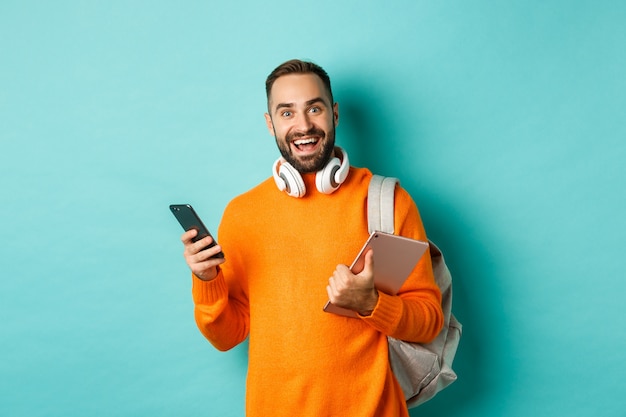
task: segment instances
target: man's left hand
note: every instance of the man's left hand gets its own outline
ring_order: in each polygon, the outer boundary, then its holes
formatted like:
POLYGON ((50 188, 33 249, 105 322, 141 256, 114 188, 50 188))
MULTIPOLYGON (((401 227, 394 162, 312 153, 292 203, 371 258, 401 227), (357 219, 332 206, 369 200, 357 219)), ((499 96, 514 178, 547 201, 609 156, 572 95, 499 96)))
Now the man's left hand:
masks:
POLYGON ((336 306, 352 310, 357 312, 363 316, 371 315, 378 301, 378 293, 374 285, 374 274, 373 251, 370 249, 365 256, 365 265, 363 271, 356 275, 351 272, 348 266, 339 264, 330 279, 327 288, 327 292, 331 303, 336 306))

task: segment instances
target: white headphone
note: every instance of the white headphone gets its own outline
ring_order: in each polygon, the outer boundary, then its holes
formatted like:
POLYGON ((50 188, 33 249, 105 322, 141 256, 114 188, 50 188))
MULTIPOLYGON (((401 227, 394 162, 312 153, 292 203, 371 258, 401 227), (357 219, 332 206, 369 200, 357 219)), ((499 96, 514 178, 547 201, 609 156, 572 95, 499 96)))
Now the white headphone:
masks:
MULTIPOLYGON (((350 167, 347 153, 339 147, 334 147, 341 155, 341 160, 336 157, 332 157, 326 165, 326 166, 316 173, 316 187, 321 193, 330 194, 339 188, 342 183, 346 180, 350 167)), ((303 197, 306 193, 306 187, 300 173, 281 156, 273 163, 273 176, 277 186, 281 191, 285 191, 289 195, 296 198, 303 197)))

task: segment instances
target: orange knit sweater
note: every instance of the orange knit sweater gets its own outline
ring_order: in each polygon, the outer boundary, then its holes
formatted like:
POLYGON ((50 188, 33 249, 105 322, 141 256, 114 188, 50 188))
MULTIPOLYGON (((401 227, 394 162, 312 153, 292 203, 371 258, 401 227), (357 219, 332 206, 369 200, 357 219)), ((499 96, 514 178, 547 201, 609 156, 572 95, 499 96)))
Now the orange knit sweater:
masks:
MULTIPOLYGON (((349 265, 368 236, 366 206, 367 188, 372 174, 367 169, 351 168, 348 178, 336 193, 325 195, 316 191, 314 174, 304 176, 307 194, 299 200, 279 191, 271 178, 231 202, 225 210, 217 236, 227 258, 217 278, 206 283, 193 276, 193 293, 196 321, 200 330, 217 349, 228 350, 249 337, 249 361, 246 407, 248 417, 282 416, 319 417, 325 416, 362 417, 382 416, 395 417, 408 415, 402 392, 393 375, 388 362, 387 335, 404 340, 428 342, 438 334, 443 322, 439 290, 434 281, 429 255, 423 256, 397 297, 380 293, 378 304, 371 316, 354 319, 327 313, 321 310, 327 300, 326 285, 337 264, 349 265)), ((395 232, 416 239, 427 239, 415 204, 406 191, 398 187, 396 191, 395 232)))

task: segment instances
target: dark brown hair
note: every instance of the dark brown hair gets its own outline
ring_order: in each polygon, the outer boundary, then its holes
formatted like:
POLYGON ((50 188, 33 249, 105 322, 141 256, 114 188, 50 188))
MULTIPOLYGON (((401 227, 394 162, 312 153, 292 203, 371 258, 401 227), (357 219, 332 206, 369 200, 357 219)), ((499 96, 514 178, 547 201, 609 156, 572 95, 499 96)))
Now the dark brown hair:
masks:
POLYGON ((268 102, 273 84, 281 76, 292 74, 307 74, 311 73, 317 75, 322 81, 329 95, 331 101, 331 105, 334 103, 330 79, 328 75, 324 69, 315 63, 303 61, 296 59, 292 59, 281 64, 270 73, 266 80, 266 94, 268 102))

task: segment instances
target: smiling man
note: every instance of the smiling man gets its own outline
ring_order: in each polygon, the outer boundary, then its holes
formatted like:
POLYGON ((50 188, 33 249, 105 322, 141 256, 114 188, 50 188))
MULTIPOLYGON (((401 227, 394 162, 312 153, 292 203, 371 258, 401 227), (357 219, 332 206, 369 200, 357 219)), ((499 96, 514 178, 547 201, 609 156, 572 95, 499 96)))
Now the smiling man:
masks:
POLYGON ((268 92, 268 112, 265 116, 268 128, 275 137, 279 149, 283 158, 297 170, 302 173, 308 173, 320 171, 330 159, 334 151, 335 137, 335 127, 338 121, 338 105, 334 103, 330 91, 319 76, 313 73, 289 73, 282 75, 278 72, 269 77, 267 84, 268 92))
MULTIPOLYGON (((386 294, 375 289, 371 251, 367 256, 365 270, 354 276, 346 265, 351 262, 368 236, 366 208, 368 185, 373 173, 364 168, 351 167, 346 152, 335 145, 335 131, 339 118, 339 105, 334 102, 329 77, 320 66, 293 59, 277 67, 266 79, 268 110, 265 116, 267 127, 275 139, 281 155, 272 165, 272 177, 232 200, 225 210, 218 232, 219 245, 203 250, 210 242, 210 236, 193 244, 194 230, 182 235, 186 261, 192 272, 192 289, 197 327, 217 349, 228 350, 249 337, 249 365, 247 383, 246 410, 248 416, 324 416, 387 417, 409 416, 402 391, 389 366, 387 336, 415 342, 428 342, 435 338, 442 326, 441 295, 434 281, 430 257, 423 256, 397 295, 386 294), (327 300, 357 313, 357 319, 324 312, 322 308, 327 300), (224 251, 225 259, 210 258, 220 251, 224 251)), ((399 187, 395 191, 395 229, 397 234, 415 239, 427 239, 416 205, 405 190, 399 187)))

